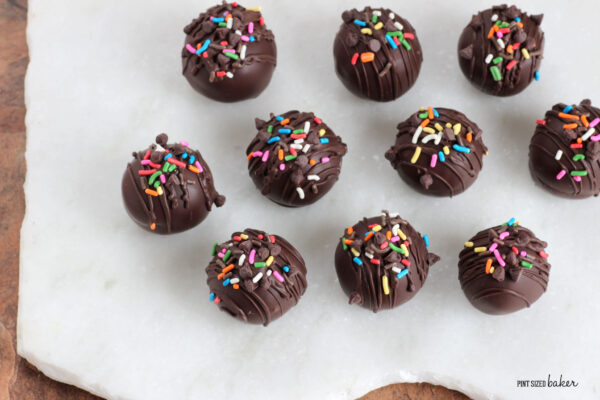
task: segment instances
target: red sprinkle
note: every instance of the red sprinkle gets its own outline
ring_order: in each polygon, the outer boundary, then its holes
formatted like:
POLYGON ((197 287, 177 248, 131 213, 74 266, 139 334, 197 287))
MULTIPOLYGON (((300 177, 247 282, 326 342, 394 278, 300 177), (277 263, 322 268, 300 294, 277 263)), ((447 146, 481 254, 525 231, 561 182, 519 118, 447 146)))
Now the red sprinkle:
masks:
POLYGON ((305 134, 292 134, 289 136, 293 139, 302 139, 306 138, 307 135, 305 134))
POLYGON ((215 304, 219 304, 221 301, 222 300, 218 297, 216 297, 214 301, 215 304))
POLYGON ((403 35, 405 39, 409 39, 413 40, 414 39, 414 35, 411 33, 404 33, 403 35))
POLYGON ((519 254, 519 250, 514 246, 512 246, 512 250, 515 254, 519 254))
POLYGON ((537 120, 536 123, 541 125, 545 125, 546 123, 546 121, 544 120, 537 120))
POLYGON ((290 147, 289 150, 292 155, 297 156, 297 153, 295 149, 290 147))
POLYGON ((259 19, 259 23, 261 26, 265 24, 264 21, 264 17, 260 17, 259 19))
POLYGON ((148 149, 143 159, 145 160, 149 159, 151 152, 152 151, 148 149))
POLYGON ((226 41, 222 41, 221 40, 220 45, 225 46, 229 45, 228 44, 228 42, 226 41))
POLYGON ((397 36, 394 36, 393 39, 396 44, 397 45, 399 46, 401 44, 397 36))
POLYGON ((178 160, 174 159, 174 157, 171 157, 166 161, 170 163, 178 166, 184 168, 186 167, 186 164, 178 160))
POLYGON ((317 124, 321 124, 322 122, 322 120, 320 118, 316 117, 315 116, 314 120, 317 124))
POLYGON ((273 235, 270 236, 271 243, 275 243, 275 236, 273 235))
POLYGON ((539 255, 543 258, 547 258, 549 257, 549 253, 548 255, 545 251, 541 250, 539 253, 539 255))
POLYGON ((511 70, 517 63, 517 61, 515 60, 511 60, 513 61, 510 61, 506 67, 507 70, 511 70))
POLYGON ((402 258, 401 263, 408 267, 410 267, 410 263, 411 264, 409 260, 405 259, 403 259, 402 258))
POLYGON ((233 238, 234 240, 239 242, 240 241, 242 240, 240 236, 234 236, 233 238))
POLYGON ((384 242, 380 245, 380 249, 383 250, 387 248, 389 244, 388 244, 387 240, 386 242, 384 242))
POLYGON ((370 262, 377 265, 380 265, 380 260, 372 258, 371 260, 370 258, 370 262))
POLYGON ((202 55, 204 58, 208 58, 208 54, 207 51, 206 51, 202 53, 202 55))
POLYGON ((520 48, 521 43, 517 42, 512 45, 515 50, 520 48))
POLYGON ((155 173, 156 171, 156 169, 153 169, 149 170, 140 170, 138 171, 139 175, 151 175, 155 173))
POLYGON ((259 234, 258 237, 259 240, 262 240, 264 236, 261 234, 259 234))
POLYGON ((359 55, 359 53, 354 53, 353 58, 352 56, 351 63, 352 65, 356 65, 359 55))
POLYGON ((238 5, 238 3, 237 2, 233 2, 232 5, 233 7, 237 7, 238 5))
POLYGON ((222 77, 226 75, 226 72, 224 71, 217 71, 216 74, 217 77, 222 77))
POLYGON ((149 164, 151 167, 156 168, 158 169, 162 167, 162 166, 153 162, 150 162, 149 164))
POLYGON ((583 147, 583 144, 581 143, 573 143, 575 144, 571 144, 570 147, 575 149, 576 148, 578 149, 583 147))

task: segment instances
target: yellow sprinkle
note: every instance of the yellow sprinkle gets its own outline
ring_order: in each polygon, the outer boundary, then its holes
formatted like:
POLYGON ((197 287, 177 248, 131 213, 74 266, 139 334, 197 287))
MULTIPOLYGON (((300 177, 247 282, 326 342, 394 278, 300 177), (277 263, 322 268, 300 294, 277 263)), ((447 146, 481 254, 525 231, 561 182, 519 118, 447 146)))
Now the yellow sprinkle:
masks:
POLYGON ((430 134, 434 134, 436 133, 434 129, 430 127, 426 127, 421 129, 426 133, 430 134))
POLYGON ((164 193, 162 188, 160 185, 157 189, 157 191, 158 195, 162 195, 164 193))
POLYGON ((407 238, 405 234, 404 234, 402 230, 398 229, 397 231, 397 235, 401 237, 400 238, 403 240, 406 240, 407 238))
POLYGON ((368 35, 372 35, 372 30, 369 28, 362 28, 361 31, 361 33, 368 35))
POLYGON ((375 30, 379 30, 383 27, 383 23, 382 22, 378 22, 374 27, 375 30))
POLYGON ((490 273, 493 274, 495 270, 495 267, 492 266, 490 269, 490 273))
POLYGON ((387 276, 383 276, 382 279, 382 284, 383 290, 385 295, 389 295, 390 292, 388 282, 388 278, 387 276))
POLYGON ((451 150, 447 147, 449 146, 444 146, 443 149, 443 151, 445 155, 449 155, 450 151, 451 150))
POLYGON ((266 261, 266 266, 270 266, 273 262, 274 261, 274 257, 273 256, 269 256, 267 260, 266 261))
POLYGON ((421 147, 419 146, 417 146, 415 150, 415 152, 412 158, 411 159, 411 163, 414 164, 416 163, 420 155, 421 151, 421 147))
POLYGON ((257 11, 257 12, 261 11, 261 7, 259 6, 255 6, 253 7, 247 7, 246 10, 253 11, 257 11))
POLYGON ((320 137, 321 136, 324 136, 326 132, 326 131, 325 129, 321 129, 319 132, 320 137))
POLYGON ((438 131, 442 131, 443 129, 442 125, 438 123, 435 123, 434 127, 435 125, 435 127, 438 131))
POLYGON ((474 247, 474 252, 477 253, 479 253, 487 251, 487 247, 476 247, 475 249, 474 247))
POLYGON ((360 255, 360 254, 355 248, 351 248, 351 250, 352 254, 356 257, 359 257, 360 255))
POLYGON ((247 240, 248 239, 248 235, 244 234, 241 234, 240 236, 243 240, 247 240))
POLYGON ((452 124, 448 122, 447 122, 445 126, 447 128, 452 128, 452 124))
POLYGON ((473 247, 474 245, 474 243, 470 241, 466 241, 468 242, 465 242, 464 246, 467 247, 473 247))
POLYGON ((409 252, 407 247, 403 242, 400 247, 401 247, 401 249, 405 251, 404 256, 407 257, 409 256, 409 252))
POLYGON ((425 107, 421 107, 420 106, 419 111, 426 111, 426 108, 425 107))
POLYGON ((460 123, 458 123, 453 126, 454 134, 457 135, 460 133, 462 127, 460 123))
POLYGON ((522 48, 522 51, 521 49, 524 58, 527 59, 531 58, 530 57, 530 55, 527 49, 526 48, 522 48))
POLYGON ((382 228, 381 225, 375 225, 377 226, 373 227, 372 231, 374 232, 378 232, 381 231, 382 228))

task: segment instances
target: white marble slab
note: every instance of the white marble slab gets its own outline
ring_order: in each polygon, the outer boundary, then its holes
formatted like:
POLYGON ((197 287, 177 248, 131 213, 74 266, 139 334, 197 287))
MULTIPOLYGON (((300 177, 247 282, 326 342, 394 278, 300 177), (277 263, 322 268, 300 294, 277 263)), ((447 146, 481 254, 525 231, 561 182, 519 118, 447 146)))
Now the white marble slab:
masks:
POLYGON ((265 18, 277 37, 280 58, 272 83, 258 99, 230 106, 210 101, 195 93, 180 74, 180 51, 184 38, 182 27, 213 1, 106 0, 102 1, 30 0, 28 34, 31 61, 26 82, 28 140, 26 189, 27 211, 22 230, 18 351, 47 375, 111 399, 175 399, 222 398, 351 399, 381 385, 401 381, 428 381, 459 389, 477 399, 587 399, 600 397, 598 339, 600 303, 597 246, 600 200, 569 201, 553 197, 534 186, 527 171, 527 146, 537 120, 554 102, 578 102, 587 96, 600 105, 600 85, 597 19, 600 2, 522 1, 519 5, 533 13, 543 12, 547 43, 540 81, 518 96, 499 100, 472 89, 458 69, 456 39, 475 11, 490 6, 489 2, 430 1, 382 2, 413 22, 424 49, 424 65, 414 89, 397 101, 381 105, 352 97, 335 77, 331 49, 343 8, 366 5, 356 1, 262 1, 265 18), (334 275, 333 252, 343 228, 363 216, 377 214, 383 208, 398 211, 431 239, 431 249, 442 257, 419 295, 401 308, 376 315, 358 307, 349 307, 334 275), (287 237, 306 257, 310 287, 298 306, 268 327, 247 326, 222 313, 209 301, 204 272, 212 242, 225 240, 233 230, 255 226, 287 237), (285 209, 262 198, 247 175, 244 149, 254 133, 253 117, 295 108, 314 111, 341 135, 350 147, 338 185, 316 205, 299 209, 285 209), (184 139, 199 147, 213 170, 218 189, 228 196, 226 207, 214 210, 198 229, 164 238, 144 232, 129 220, 121 203, 120 180, 131 151, 145 147, 163 130, 176 140, 184 139), (445 106, 463 110, 482 127, 490 152, 478 181, 466 193, 450 200, 421 196, 402 183, 383 156, 395 137, 395 125, 422 105, 445 106), (530 309, 500 318, 485 315, 468 305, 457 280, 457 256, 463 242, 480 229, 508 220, 514 215, 550 243, 552 269, 548 292, 530 309), (546 379, 548 374, 578 381, 577 389, 525 389, 516 387, 517 379, 546 379))

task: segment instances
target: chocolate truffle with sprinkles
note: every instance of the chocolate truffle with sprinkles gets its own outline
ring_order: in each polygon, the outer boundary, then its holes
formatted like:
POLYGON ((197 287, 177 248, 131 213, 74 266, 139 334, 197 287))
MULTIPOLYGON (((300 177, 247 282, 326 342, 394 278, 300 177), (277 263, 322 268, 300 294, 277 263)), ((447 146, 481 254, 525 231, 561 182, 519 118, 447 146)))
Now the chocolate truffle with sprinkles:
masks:
POLYGON ((346 88, 358 96, 378 101, 391 101, 406 93, 412 86, 418 77, 423 59, 422 51, 415 30, 409 22, 388 9, 367 7, 361 11, 354 9, 343 12, 342 16, 343 22, 334 41, 334 56, 336 73, 346 88))
POLYGON ((236 2, 230 3, 223 2, 223 4, 211 7, 183 29, 187 36, 182 53, 183 74, 194 89, 212 99, 224 102, 233 102, 257 97, 268 85, 276 65, 277 52, 273 33, 267 29, 259 7, 244 8, 236 2))
POLYGON ((422 236, 406 221, 397 214, 390 214, 385 210, 381 216, 363 219, 353 226, 346 229, 338 244, 335 254, 335 266, 341 287, 349 299, 349 304, 357 303, 363 307, 376 312, 382 309, 392 309, 410 300, 423 286, 428 275, 429 267, 439 260, 438 255, 428 252, 429 240, 427 235, 422 236))
POLYGON ((487 154, 487 147, 483 144, 481 129, 463 114, 454 110, 443 108, 423 107, 405 121, 398 125, 398 132, 395 144, 386 152, 385 156, 403 179, 417 190, 423 193, 438 196, 452 196, 463 192, 474 183, 483 164, 483 156, 487 154))
POLYGON ((261 193, 273 201, 285 206, 296 207, 314 203, 328 192, 338 179, 341 170, 342 158, 346 153, 347 148, 340 138, 319 118, 311 112, 290 111, 280 115, 271 114, 268 122, 257 118, 255 122, 258 133, 247 148, 248 167, 251 178, 261 193))
POLYGON ((544 15, 529 15, 514 6, 499 5, 491 8, 474 15, 471 21, 463 31, 458 43, 459 65, 465 76, 478 88, 484 92, 498 96, 508 96, 516 94, 523 90, 534 80, 540 80, 539 68, 543 57, 544 35, 540 27, 544 15))
POLYGON ((122 178, 122 195, 128 215, 142 228, 161 234, 168 234, 184 231, 197 225, 205 219, 213 204, 220 208, 225 202, 225 197, 219 194, 215 189, 211 171, 199 152, 190 148, 188 143, 184 141, 168 145, 168 135, 161 134, 156 137, 156 143, 145 150, 133 153, 134 158, 128 165, 122 178))
POLYGON ((280 317, 296 304, 307 288, 306 271, 304 260, 295 248, 282 237, 253 229, 247 229, 242 232, 233 233, 230 240, 223 243, 214 243, 212 253, 213 257, 206 269, 207 281, 210 291, 209 300, 218 305, 221 310, 247 323, 268 325, 272 321, 280 317))
POLYGON ((550 266, 548 259, 549 255, 545 251, 547 243, 537 238, 533 232, 521 226, 513 217, 508 223, 484 230, 478 233, 466 243, 459 257, 459 281, 466 296, 473 306, 486 313, 498 315, 511 313, 530 306, 546 291, 549 278, 550 266))
POLYGON ((544 120, 537 120, 537 125, 529 147, 529 166, 531 174, 535 182, 552 193, 569 198, 584 198, 600 195, 600 130, 600 109, 592 106, 590 100, 586 99, 578 105, 555 104, 551 110, 547 111, 544 120))

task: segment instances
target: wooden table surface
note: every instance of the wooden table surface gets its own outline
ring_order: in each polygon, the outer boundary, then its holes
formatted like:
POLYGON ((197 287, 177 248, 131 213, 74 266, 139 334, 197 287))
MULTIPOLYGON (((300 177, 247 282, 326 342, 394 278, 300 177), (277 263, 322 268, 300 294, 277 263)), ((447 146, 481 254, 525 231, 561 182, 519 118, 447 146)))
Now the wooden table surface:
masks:
MULTIPOLYGON (((25 131, 24 78, 28 62, 28 52, 25 33, 27 18, 27 0, 0 0, 0 139, 5 149, 10 149, 0 160, 0 252, 3 268, 0 277, 0 399, 23 400, 65 400, 69 399, 82 400, 90 400, 99 398, 72 386, 53 381, 42 374, 16 354, 16 327, 18 296, 20 229, 25 210, 23 186, 26 169, 24 156, 25 146, 25 131)), ((395 399, 430 400, 437 399, 464 400, 468 397, 440 386, 436 386, 425 383, 416 384, 394 384, 376 390, 365 395, 359 400, 390 400, 395 399)))

